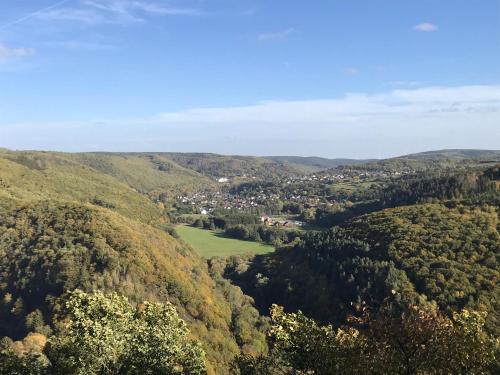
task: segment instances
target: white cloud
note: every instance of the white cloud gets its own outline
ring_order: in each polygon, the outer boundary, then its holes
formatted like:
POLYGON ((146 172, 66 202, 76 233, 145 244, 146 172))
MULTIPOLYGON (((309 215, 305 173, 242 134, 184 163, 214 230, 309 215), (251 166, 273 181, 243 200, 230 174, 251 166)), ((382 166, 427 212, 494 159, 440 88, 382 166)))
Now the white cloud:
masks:
POLYGON ((313 155, 332 157, 384 157, 426 150, 449 148, 498 148, 500 136, 500 85, 484 86, 432 87, 386 91, 374 94, 354 93, 338 98, 318 100, 286 101, 268 101, 246 106, 197 108, 165 113, 145 119, 86 122, 69 126, 68 123, 54 124, 0 124, 0 138, 4 147, 31 149, 51 149, 81 151, 89 150, 132 151, 199 151, 235 154, 280 154, 313 155))
POLYGON ((288 28, 288 29, 276 32, 266 33, 262 33, 258 35, 256 39, 263 42, 268 41, 283 39, 284 39, 295 33, 297 31, 293 28, 288 28))
POLYGON ((197 108, 182 111, 165 113, 157 118, 164 123, 179 124, 183 123, 214 124, 228 123, 237 125, 250 123, 255 124, 319 124, 362 123, 398 118, 402 123, 411 117, 417 119, 423 116, 428 116, 454 108, 458 113, 478 113, 483 112, 494 113, 500 119, 500 86, 462 86, 460 87, 432 87, 409 90, 397 90, 376 94, 353 93, 338 99, 309 100, 299 101, 270 101, 248 106, 236 107, 197 108))
POLYGON ((414 25, 414 30, 420 32, 434 32, 439 30, 437 29, 439 29, 437 25, 430 23, 422 23, 415 26, 414 25))
POLYGON ((20 58, 32 55, 35 53, 35 50, 31 48, 11 48, 1 43, 0 44, 0 61, 4 61, 13 59, 18 58, 20 58))

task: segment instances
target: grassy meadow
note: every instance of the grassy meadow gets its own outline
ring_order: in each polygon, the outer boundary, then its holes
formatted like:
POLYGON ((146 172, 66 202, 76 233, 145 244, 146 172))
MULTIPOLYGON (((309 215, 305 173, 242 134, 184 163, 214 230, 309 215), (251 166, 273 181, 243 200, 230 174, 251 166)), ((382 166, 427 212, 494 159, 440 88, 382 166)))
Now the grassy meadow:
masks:
POLYGON ((224 237, 219 232, 206 230, 184 225, 180 225, 175 228, 181 238, 195 249, 202 257, 209 258, 216 256, 228 256, 249 253, 262 254, 274 251, 274 247, 257 242, 245 241, 224 237))

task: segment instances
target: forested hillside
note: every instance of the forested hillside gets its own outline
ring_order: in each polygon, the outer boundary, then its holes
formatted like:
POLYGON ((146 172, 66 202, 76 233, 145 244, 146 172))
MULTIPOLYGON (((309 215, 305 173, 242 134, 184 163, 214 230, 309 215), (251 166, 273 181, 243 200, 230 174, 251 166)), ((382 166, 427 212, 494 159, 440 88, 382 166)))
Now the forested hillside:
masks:
POLYGON ((150 200, 134 191, 131 187, 111 177, 72 160, 64 155, 49 153, 17 153, 8 152, 0 154, 0 207, 9 208, 19 203, 51 199, 84 202, 93 202, 105 206, 132 218, 147 222, 158 220, 160 213, 150 200))
POLYGON ((58 298, 77 288, 87 291, 117 292, 136 304, 145 301, 159 302, 168 301, 175 305, 181 317, 187 321, 193 335, 203 342, 209 365, 218 374, 227 373, 229 361, 243 349, 246 353, 257 353, 265 350, 264 335, 257 330, 261 323, 258 313, 252 308, 248 298, 222 280, 215 280, 210 277, 206 265, 192 250, 165 233, 123 217, 106 209, 83 205, 48 203, 43 202, 18 208, 0 217, 0 290, 1 310, 0 335, 20 339, 30 332, 49 334, 51 330, 51 317, 60 304, 58 298))
POLYGON ((243 176, 256 177, 262 179, 304 174, 309 170, 300 166, 290 164, 285 161, 277 161, 260 157, 238 156, 229 156, 213 154, 168 153, 163 155, 167 156, 177 163, 185 167, 196 171, 204 175, 215 177, 239 177, 243 176))
MULTIPOLYGON (((299 244, 292 247, 285 247, 274 253, 253 258, 235 257, 227 261, 226 276, 234 280, 247 293, 255 298, 261 312, 265 312, 273 303, 277 303, 292 311, 300 309, 308 316, 327 322, 343 322, 348 314, 354 313, 354 303, 366 303, 370 306, 378 306, 388 297, 407 303, 434 305, 449 313, 465 307, 488 312, 487 327, 498 335, 499 329, 498 317, 500 290, 497 285, 500 274, 498 266, 500 250, 498 191, 495 183, 488 179, 493 184, 489 194, 470 191, 457 200, 431 204, 427 203, 387 209, 348 220, 326 232, 312 233, 305 235, 299 244)), ((434 200, 439 201, 440 189, 435 189, 434 200)), ((490 169, 487 173, 495 174, 496 169, 490 169)), ((425 200, 430 197, 424 193, 425 200)))
POLYGON ((66 155, 77 161, 98 171, 111 176, 142 193, 173 191, 194 189, 215 183, 212 180, 201 175, 195 171, 185 168, 174 162, 169 158, 162 154, 150 153, 79 153, 66 155))

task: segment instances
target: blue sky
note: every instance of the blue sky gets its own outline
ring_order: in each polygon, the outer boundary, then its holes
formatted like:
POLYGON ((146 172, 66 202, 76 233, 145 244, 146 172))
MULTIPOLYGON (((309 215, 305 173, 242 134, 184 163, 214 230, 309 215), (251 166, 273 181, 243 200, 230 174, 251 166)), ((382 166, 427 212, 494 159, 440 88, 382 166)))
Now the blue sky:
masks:
POLYGON ((19 149, 47 149, 69 151, 203 151, 234 154, 274 155, 279 154, 316 155, 331 157, 382 157, 440 148, 500 148, 500 0, 331 0, 327 1, 269 0, 66 0, 1 0, 0 5, 0 147, 19 149))

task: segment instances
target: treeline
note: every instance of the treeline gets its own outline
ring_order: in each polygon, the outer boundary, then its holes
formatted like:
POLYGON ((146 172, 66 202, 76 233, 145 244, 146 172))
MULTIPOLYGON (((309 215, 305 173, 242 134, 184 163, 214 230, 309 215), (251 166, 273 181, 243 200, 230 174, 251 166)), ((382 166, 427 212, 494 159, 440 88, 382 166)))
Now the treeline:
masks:
POLYGON ((236 214, 230 214, 218 215, 203 217, 194 219, 187 219, 192 221, 192 225, 198 228, 208 229, 213 230, 217 229, 220 230, 224 230, 232 226, 239 225, 255 225, 261 223, 261 219, 256 215, 249 213, 238 213, 236 214))
POLYGON ((402 179, 382 190, 379 199, 383 205, 390 207, 419 203, 430 199, 445 200, 459 200, 467 197, 471 195, 497 191, 497 186, 498 172, 499 166, 487 170, 483 173, 468 173, 454 174, 429 178, 419 176, 409 179, 402 179))
POLYGON ((244 240, 263 242, 271 245, 278 246, 285 244, 289 244, 300 238, 301 232, 297 230, 290 230, 273 227, 269 227, 262 225, 246 225, 238 224, 240 225, 230 226, 224 230, 224 234, 229 237, 244 240))
POLYGON ((208 230, 219 230, 226 236, 237 239, 244 240, 261 242, 276 246, 286 244, 290 244, 300 237, 301 233, 299 230, 270 226, 262 224, 261 218, 251 213, 239 213, 235 214, 228 214, 203 217, 186 217, 179 219, 197 228, 208 230))
POLYGON ((260 179, 272 179, 291 175, 302 174, 300 170, 285 162, 280 162, 258 157, 233 156, 229 156, 201 153, 197 154, 191 153, 170 153, 166 154, 162 154, 184 167, 212 177, 238 177, 249 176, 256 177, 260 179))

